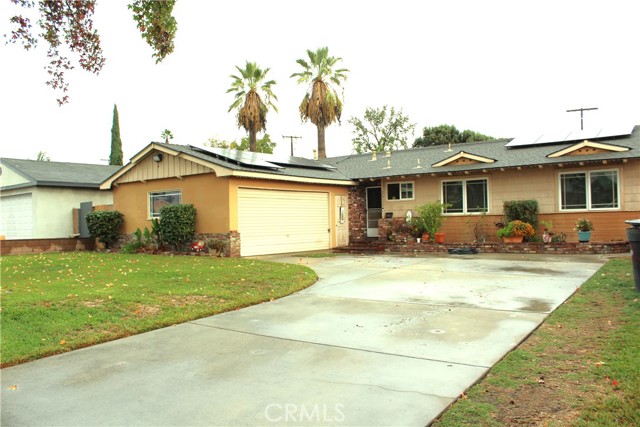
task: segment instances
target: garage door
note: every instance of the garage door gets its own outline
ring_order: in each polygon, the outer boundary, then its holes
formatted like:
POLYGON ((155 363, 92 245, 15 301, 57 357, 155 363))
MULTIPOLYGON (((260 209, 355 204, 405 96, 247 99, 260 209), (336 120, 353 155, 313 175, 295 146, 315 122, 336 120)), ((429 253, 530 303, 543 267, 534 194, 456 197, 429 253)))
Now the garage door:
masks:
POLYGON ((1 223, 0 228, 0 234, 5 236, 8 239, 13 239, 32 238, 32 220, 33 216, 32 201, 32 195, 32 193, 13 196, 7 196, 0 198, 1 223))
POLYGON ((330 245, 329 220, 329 193, 251 189, 241 188, 238 193, 239 228, 241 243, 241 255, 246 256, 328 249, 330 245))

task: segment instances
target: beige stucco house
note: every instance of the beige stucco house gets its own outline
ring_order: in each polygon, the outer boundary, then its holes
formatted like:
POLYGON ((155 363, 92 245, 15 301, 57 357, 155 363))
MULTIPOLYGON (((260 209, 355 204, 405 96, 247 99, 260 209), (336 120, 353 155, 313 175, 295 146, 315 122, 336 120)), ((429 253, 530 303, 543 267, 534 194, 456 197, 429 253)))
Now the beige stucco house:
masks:
POLYGON ((120 167, 114 166, 1 158, 0 163, 0 210, 1 214, 0 233, 7 239, 59 238, 71 236, 74 232, 74 220, 72 213, 74 208, 79 208, 81 203, 91 202, 95 205, 109 205, 113 203, 112 191, 100 191, 99 184, 120 167))
POLYGON ((503 202, 511 200, 533 199, 538 201, 541 220, 552 222, 554 230, 567 232, 567 241, 577 241, 573 226, 578 217, 587 216, 595 225, 592 241, 625 241, 625 220, 640 217, 640 125, 623 131, 580 132, 546 139, 481 142, 403 150, 394 152, 336 157, 318 161, 228 150, 158 143, 149 144, 126 165, 104 181, 100 188, 114 192, 114 208, 124 214, 124 234, 131 234, 138 228, 148 227, 164 204, 189 203, 197 208, 197 233, 229 239, 232 255, 242 256, 335 248, 353 242, 384 238, 380 232, 385 217, 403 218, 419 204, 440 199, 448 204, 442 229, 448 242, 473 242, 475 227, 482 222, 488 242, 497 241, 494 224, 503 220, 503 202))

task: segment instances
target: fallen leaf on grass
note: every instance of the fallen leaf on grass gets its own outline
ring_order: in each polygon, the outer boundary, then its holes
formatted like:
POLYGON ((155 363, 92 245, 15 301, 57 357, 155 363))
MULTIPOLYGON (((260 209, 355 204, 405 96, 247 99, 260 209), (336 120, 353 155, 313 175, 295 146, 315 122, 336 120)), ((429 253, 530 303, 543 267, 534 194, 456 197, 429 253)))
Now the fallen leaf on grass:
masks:
POLYGON ((18 388, 18 386, 16 385, 10 385, 12 386, 8 386, 8 390, 17 390, 18 388))
POLYGON ((64 345, 66 344, 66 340, 64 339, 63 338, 60 342, 60 345, 64 345))
POLYGON ((460 398, 465 400, 468 399, 467 394, 466 396, 465 392, 462 392, 460 398))
POLYGON ((601 361, 597 362, 595 364, 596 367, 599 367, 605 364, 605 362, 601 361))

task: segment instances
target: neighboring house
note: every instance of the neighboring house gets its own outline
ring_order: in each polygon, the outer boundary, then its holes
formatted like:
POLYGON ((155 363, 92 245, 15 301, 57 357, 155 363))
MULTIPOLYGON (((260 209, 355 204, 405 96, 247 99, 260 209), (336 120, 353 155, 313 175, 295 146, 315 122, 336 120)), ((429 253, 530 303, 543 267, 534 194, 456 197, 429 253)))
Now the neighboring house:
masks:
POLYGON ((279 158, 272 155, 213 148, 206 150, 196 147, 159 143, 151 143, 131 159, 129 163, 103 183, 101 188, 114 190, 114 209, 124 214, 124 233, 130 235, 138 229, 151 228, 151 219, 159 216, 160 208, 168 204, 193 204, 197 213, 196 231, 204 237, 218 237, 230 240, 230 254, 243 256, 327 249, 348 244, 348 231, 347 208, 349 187, 357 184, 335 168, 317 161, 295 158, 279 158))
POLYGON ((511 200, 536 199, 539 204, 541 220, 552 221, 554 230, 567 232, 567 241, 578 240, 572 229, 577 218, 585 215, 594 222, 593 241, 626 240, 624 220, 640 217, 640 126, 624 131, 591 133, 581 132, 556 138, 468 143, 459 145, 409 149, 388 153, 342 156, 318 161, 228 150, 156 143, 149 144, 125 166, 105 181, 100 188, 114 191, 114 208, 124 214, 124 233, 131 235, 137 228, 144 229, 166 204, 189 203, 197 208, 197 234, 227 238, 231 244, 231 254, 242 256, 326 249, 372 238, 383 239, 380 219, 386 216, 403 217, 419 204, 440 199, 451 205, 446 211, 443 227, 448 242, 473 242, 475 230, 485 234, 488 242, 497 241, 495 224, 503 221, 503 202, 511 200))
POLYGON ((72 214, 73 208, 79 208, 81 203, 88 202, 98 205, 112 204, 113 199, 111 191, 100 191, 99 186, 107 178, 121 167, 113 166, 1 158, 0 163, 0 209, 1 213, 0 232, 7 239, 56 238, 71 236, 74 232, 74 220, 72 214))

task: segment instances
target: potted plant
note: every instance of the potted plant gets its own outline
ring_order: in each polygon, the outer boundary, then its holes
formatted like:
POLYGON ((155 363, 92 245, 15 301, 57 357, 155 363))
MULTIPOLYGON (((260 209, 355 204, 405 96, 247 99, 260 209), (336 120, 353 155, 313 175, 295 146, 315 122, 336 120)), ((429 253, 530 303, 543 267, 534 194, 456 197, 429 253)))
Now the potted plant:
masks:
POLYGON ((584 217, 580 217, 576 222, 575 229, 578 233, 578 239, 580 243, 585 243, 590 241, 591 233, 593 226, 592 222, 584 217))
POLYGON ((423 235, 423 240, 432 240, 432 242, 435 238, 438 243, 442 243, 444 240, 444 233, 437 233, 442 224, 442 214, 444 209, 450 205, 444 204, 439 200, 437 200, 432 202, 419 205, 415 208, 418 215, 417 222, 419 222, 424 234, 428 234, 428 236, 423 235))
POLYGON ((518 220, 511 221, 505 226, 499 229, 497 233, 497 236, 502 239, 504 243, 520 243, 526 238, 534 237, 535 231, 532 226, 528 223, 518 220))

